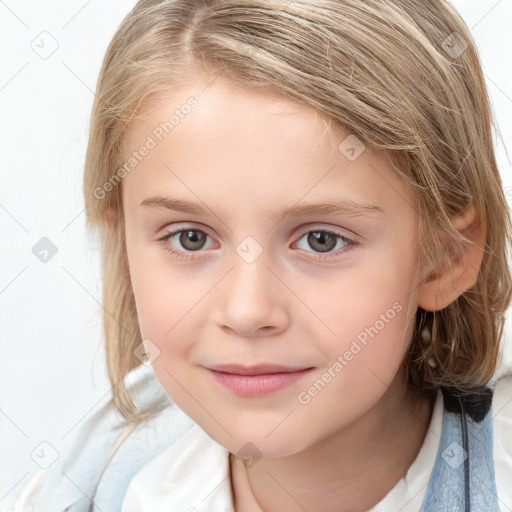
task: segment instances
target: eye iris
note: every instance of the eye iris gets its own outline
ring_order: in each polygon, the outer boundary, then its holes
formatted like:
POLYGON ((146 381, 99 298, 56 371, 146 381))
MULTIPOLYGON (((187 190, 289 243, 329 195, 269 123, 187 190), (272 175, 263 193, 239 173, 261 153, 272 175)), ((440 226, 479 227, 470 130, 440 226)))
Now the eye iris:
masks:
POLYGON ((317 231, 315 232, 310 232, 308 238, 308 242, 313 248, 317 248, 322 252, 327 252, 333 249, 336 245, 336 236, 332 234, 325 232, 317 231), (316 247, 318 243, 320 246, 316 247))
POLYGON ((199 231, 193 230, 183 230, 180 236, 180 244, 188 250, 196 250, 201 248, 204 244, 206 236, 205 234, 199 231), (189 242, 193 244, 197 244, 199 239, 199 247, 193 245, 192 247, 188 246, 189 242))

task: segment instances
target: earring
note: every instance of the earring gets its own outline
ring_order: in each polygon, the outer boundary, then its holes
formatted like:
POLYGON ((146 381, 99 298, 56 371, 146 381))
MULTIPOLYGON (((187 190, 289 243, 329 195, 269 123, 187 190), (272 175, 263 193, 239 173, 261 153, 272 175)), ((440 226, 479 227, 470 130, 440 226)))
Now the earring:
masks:
POLYGON ((431 334, 430 329, 426 326, 425 326, 420 333, 423 340, 427 342, 429 342, 431 339, 431 334))

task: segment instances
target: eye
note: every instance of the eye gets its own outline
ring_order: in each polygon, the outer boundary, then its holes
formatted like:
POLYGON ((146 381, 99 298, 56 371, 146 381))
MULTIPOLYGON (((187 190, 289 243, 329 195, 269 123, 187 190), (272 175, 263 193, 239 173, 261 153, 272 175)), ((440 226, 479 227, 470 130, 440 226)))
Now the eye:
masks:
MULTIPOLYGON (((160 243, 166 251, 172 254, 179 259, 184 260, 194 259, 193 255, 188 257, 187 253, 198 252, 205 247, 205 241, 209 236, 204 231, 188 226, 166 231, 165 235, 158 239, 160 243), (175 249, 176 242, 180 244, 182 248, 175 249)), ((318 256, 314 259, 324 260, 339 255, 339 251, 331 253, 336 247, 345 254, 354 249, 357 244, 357 242, 344 236, 339 233, 326 229, 314 228, 303 232, 300 236, 298 244, 300 249, 308 250, 300 245, 300 241, 307 236, 306 240, 306 244, 317 252, 318 256)))
POLYGON ((190 257, 184 256, 183 253, 200 251, 204 247, 205 241, 208 236, 205 232, 191 227, 187 229, 182 228, 168 231, 164 236, 158 239, 164 248, 166 250, 180 259, 190 259, 190 257), (175 250, 171 241, 176 238, 184 249, 175 250), (181 235, 178 238, 177 235, 181 235))
POLYGON ((324 256, 317 257, 314 259, 326 259, 340 255, 339 251, 332 253, 330 252, 336 248, 340 249, 347 248, 341 252, 346 253, 354 249, 357 242, 338 233, 327 229, 314 228, 303 232, 297 244, 299 248, 307 250, 307 248, 301 247, 299 245, 301 240, 306 237, 306 243, 307 245, 320 253, 329 253, 324 256))

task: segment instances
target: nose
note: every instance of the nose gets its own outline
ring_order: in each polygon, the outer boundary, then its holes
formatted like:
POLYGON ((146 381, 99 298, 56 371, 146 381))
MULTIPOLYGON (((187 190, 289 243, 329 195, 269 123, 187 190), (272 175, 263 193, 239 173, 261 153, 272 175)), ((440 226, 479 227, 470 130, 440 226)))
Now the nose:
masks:
POLYGON ((281 281, 268 265, 268 261, 264 253, 254 261, 248 262, 237 254, 232 258, 233 266, 223 280, 217 291, 218 297, 215 318, 218 326, 222 329, 231 331, 245 337, 257 337, 273 335, 277 334, 285 329, 289 320, 286 302, 289 297, 286 288, 281 281))

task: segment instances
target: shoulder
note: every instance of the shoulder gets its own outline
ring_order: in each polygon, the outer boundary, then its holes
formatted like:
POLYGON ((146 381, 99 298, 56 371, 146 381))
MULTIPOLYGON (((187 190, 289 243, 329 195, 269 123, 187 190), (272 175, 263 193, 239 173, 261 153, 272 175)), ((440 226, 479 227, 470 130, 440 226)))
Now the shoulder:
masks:
POLYGON ((192 428, 165 450, 143 466, 130 482, 122 504, 122 512, 152 512, 156 510, 216 510, 231 511, 231 492, 229 476, 229 452, 209 436, 199 425, 195 424, 192 428))
POLYGON ((66 449, 49 469, 36 475, 18 498, 16 512, 37 512, 49 510, 60 512, 66 510, 71 506, 78 512, 87 511, 92 499, 96 506, 104 502, 103 510, 115 510, 130 479, 147 460, 163 450, 195 423, 173 403, 157 379, 151 367, 140 366, 125 377, 125 383, 139 409, 155 411, 150 418, 136 425, 128 425, 113 405, 112 400, 87 417, 77 429, 66 449))
POLYGON ((493 386, 492 413, 495 437, 497 442, 502 443, 508 447, 512 447, 512 437, 510 434, 512 427, 512 370, 509 369, 506 373, 501 376, 494 382, 493 386), (504 437, 500 436, 504 433, 509 433, 504 437))
POLYGON ((512 398, 512 369, 508 369, 505 373, 501 374, 498 378, 496 378, 492 386, 494 389, 495 401, 497 396, 501 400, 508 396, 509 400, 512 398))
POLYGON ((505 506, 504 510, 512 510, 512 489, 510 485, 512 481, 512 374, 509 369, 507 373, 500 377, 494 384, 494 389, 492 407, 494 442, 494 461, 496 481, 496 485, 500 502, 500 506, 505 506))

